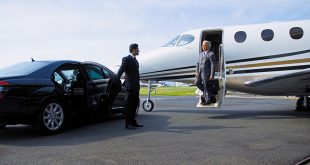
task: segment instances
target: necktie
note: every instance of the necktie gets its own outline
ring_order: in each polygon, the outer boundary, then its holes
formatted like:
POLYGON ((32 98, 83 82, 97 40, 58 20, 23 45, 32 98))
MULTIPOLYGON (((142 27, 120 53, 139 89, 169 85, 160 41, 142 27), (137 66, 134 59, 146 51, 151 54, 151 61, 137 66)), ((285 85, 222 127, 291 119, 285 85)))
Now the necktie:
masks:
POLYGON ((139 64, 137 60, 136 61, 136 57, 134 57, 134 61, 135 60, 137 66, 139 66, 139 64))

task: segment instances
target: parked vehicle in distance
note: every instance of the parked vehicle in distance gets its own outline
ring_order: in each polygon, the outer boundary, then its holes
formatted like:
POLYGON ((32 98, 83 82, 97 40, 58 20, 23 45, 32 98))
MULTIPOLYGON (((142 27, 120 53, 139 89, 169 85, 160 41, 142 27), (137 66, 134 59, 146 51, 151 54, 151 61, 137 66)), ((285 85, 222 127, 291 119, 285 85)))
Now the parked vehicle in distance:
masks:
POLYGON ((63 130, 68 121, 73 121, 78 118, 82 118, 93 115, 102 115, 114 113, 123 113, 125 101, 125 93, 122 89, 122 85, 120 79, 108 68, 100 64, 93 62, 63 61, 35 61, 31 62, 24 62, 16 64, 0 70, 0 129, 11 124, 28 124, 33 126, 42 132, 49 134, 57 133, 63 130))

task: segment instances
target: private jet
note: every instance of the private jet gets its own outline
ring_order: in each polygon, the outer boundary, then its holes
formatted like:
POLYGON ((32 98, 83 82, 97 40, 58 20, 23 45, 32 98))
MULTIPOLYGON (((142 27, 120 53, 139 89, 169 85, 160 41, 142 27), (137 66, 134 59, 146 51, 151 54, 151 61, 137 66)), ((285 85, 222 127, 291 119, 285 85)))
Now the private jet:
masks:
MULTIPOLYGON (((224 27, 205 28, 188 31, 177 35, 165 45, 155 50, 141 54, 139 59, 140 67, 140 77, 142 81, 149 81, 149 90, 151 86, 150 81, 163 81, 167 80, 172 81, 189 83, 193 83, 195 79, 195 72, 199 54, 202 51, 201 44, 203 40, 209 40, 212 44, 211 50, 215 53, 216 59, 216 65, 215 78, 218 83, 217 103, 212 106, 221 108, 223 103, 226 90, 230 90, 261 95, 278 96, 295 96, 299 97, 296 105, 296 109, 309 109, 310 100, 308 97, 310 93, 310 20, 299 20, 301 21, 274 22, 259 24, 230 26, 224 27)), ((154 107, 149 95, 142 105, 143 109, 147 111, 152 111, 154 107)))

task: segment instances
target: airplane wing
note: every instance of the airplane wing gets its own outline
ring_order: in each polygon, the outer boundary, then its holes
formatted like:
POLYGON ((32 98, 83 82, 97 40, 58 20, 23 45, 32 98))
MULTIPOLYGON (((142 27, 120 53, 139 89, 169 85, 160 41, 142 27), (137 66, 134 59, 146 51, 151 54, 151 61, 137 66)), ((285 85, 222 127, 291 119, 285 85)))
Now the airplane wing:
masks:
POLYGON ((288 93, 285 93, 289 95, 292 94, 300 94, 300 95, 308 93, 309 95, 310 89, 310 69, 304 69, 304 70, 287 74, 281 75, 276 76, 263 79, 257 79, 245 82, 244 84, 245 86, 263 88, 261 89, 267 88, 271 89, 275 88, 278 89, 282 89, 288 93), (295 91, 300 91, 298 92, 293 92, 295 91))

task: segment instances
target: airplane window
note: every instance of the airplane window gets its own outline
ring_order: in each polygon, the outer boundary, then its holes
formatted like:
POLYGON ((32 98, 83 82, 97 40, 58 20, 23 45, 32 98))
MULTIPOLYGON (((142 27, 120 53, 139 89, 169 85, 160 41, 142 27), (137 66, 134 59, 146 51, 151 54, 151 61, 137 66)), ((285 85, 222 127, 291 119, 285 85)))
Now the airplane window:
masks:
POLYGON ((261 32, 261 36, 264 41, 271 41, 272 40, 274 36, 274 32, 270 29, 266 29, 261 32))
POLYGON ((179 41, 177 45, 178 46, 186 45, 187 44, 191 43, 194 39, 195 37, 191 35, 183 35, 181 39, 179 41))
POLYGON ((173 47, 177 42, 181 35, 178 35, 175 37, 166 44, 162 47, 173 47))
POLYGON ((245 41, 247 36, 246 37, 246 33, 243 31, 239 31, 235 33, 234 37, 236 42, 241 43, 245 41))
POLYGON ((290 29, 290 35, 292 39, 299 39, 303 37, 303 32, 302 28, 298 27, 294 27, 290 29))

